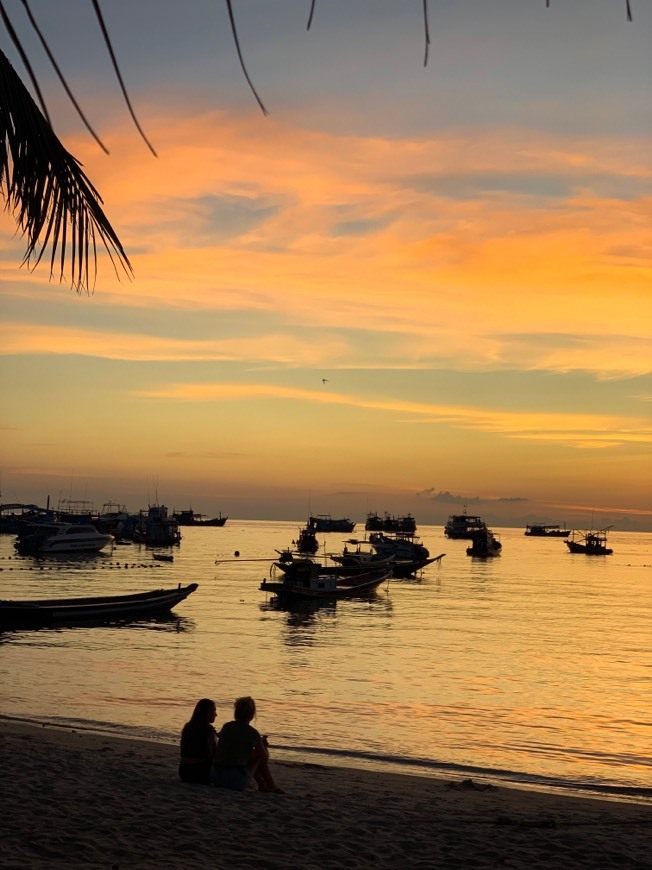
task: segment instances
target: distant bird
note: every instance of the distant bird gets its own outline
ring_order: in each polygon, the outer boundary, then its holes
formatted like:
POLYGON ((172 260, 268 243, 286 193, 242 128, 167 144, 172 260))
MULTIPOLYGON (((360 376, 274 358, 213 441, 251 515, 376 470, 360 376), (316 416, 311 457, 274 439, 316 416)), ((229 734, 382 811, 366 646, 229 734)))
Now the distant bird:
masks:
POLYGON ((328 382, 328 379, 324 378, 322 378, 322 383, 325 384, 328 382))

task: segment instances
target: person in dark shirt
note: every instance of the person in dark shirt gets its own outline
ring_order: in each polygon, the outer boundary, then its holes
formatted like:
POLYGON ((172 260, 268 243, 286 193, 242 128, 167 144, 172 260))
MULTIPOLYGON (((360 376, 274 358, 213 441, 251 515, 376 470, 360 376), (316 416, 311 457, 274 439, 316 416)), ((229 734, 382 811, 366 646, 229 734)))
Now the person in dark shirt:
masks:
POLYGON ((281 789, 277 787, 269 768, 269 754, 266 737, 262 737, 256 729, 250 724, 256 714, 256 707, 254 699, 248 696, 236 699, 234 706, 234 720, 223 725, 218 735, 218 742, 213 761, 211 778, 215 786, 243 791, 247 787, 251 776, 256 781, 259 791, 282 793, 281 789))
POLYGON ((180 752, 179 775, 182 781, 192 783, 211 784, 211 767, 217 744, 217 734, 213 724, 216 718, 217 710, 215 702, 209 699, 203 698, 198 701, 190 719, 183 727, 181 737, 180 752))

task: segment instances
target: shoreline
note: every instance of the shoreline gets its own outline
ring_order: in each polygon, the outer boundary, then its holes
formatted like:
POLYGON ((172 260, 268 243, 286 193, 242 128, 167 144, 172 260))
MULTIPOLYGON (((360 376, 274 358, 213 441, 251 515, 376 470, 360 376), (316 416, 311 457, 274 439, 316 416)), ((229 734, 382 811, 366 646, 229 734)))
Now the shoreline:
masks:
MULTIPOLYGON (((472 778, 478 784, 489 783, 505 789, 609 801, 616 801, 652 807, 652 787, 620 785, 599 785, 548 778, 539 779, 515 772, 497 771, 474 767, 414 760, 378 759, 374 756, 306 747, 291 748, 273 745, 277 763, 291 766, 304 764, 385 775, 407 776, 447 782, 472 778)), ((121 734, 108 728, 71 721, 60 722, 27 718, 0 713, 0 729, 4 723, 62 730, 103 738, 148 743, 177 749, 178 738, 161 734, 121 734)))
POLYGON ((651 806, 614 798, 550 793, 467 779, 415 775, 272 759, 274 775, 285 794, 238 793, 181 783, 177 774, 178 746, 146 739, 111 736, 59 725, 43 725, 2 717, 0 721, 0 751, 3 776, 3 867, 11 870, 28 866, 33 870, 79 866, 114 870, 189 867, 284 868, 295 864, 301 868, 498 867, 556 870, 560 868, 652 868, 648 852, 652 826, 651 806))

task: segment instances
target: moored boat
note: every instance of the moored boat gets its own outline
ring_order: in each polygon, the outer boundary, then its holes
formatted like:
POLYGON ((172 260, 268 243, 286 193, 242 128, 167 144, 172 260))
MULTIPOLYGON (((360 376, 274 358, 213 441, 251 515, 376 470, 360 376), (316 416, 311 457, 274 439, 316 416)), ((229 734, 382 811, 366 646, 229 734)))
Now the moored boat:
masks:
POLYGON ((391 538, 382 542, 377 541, 380 551, 374 548, 373 544, 369 547, 362 546, 364 542, 358 542, 355 550, 349 550, 346 545, 341 554, 330 554, 329 558, 343 569, 360 572, 375 569, 385 566, 390 567, 394 578, 407 578, 416 574, 428 565, 441 560, 445 554, 434 557, 430 557, 425 547, 418 543, 408 542, 402 538, 400 542, 391 538))
POLYGON ((194 592, 199 587, 196 582, 183 587, 179 584, 177 588, 157 590, 132 594, 108 596, 33 600, 0 600, 0 629, 20 628, 34 628, 52 626, 69 626, 93 622, 106 622, 136 619, 167 612, 194 592))
POLYGON ((391 515, 386 512, 382 517, 375 513, 368 513, 365 525, 365 531, 401 532, 410 534, 414 534, 417 528, 415 519, 410 513, 402 516, 395 516, 391 515))
POLYGON ((317 552, 319 548, 319 543, 316 536, 315 530, 309 526, 300 529, 297 540, 293 542, 296 548, 299 553, 308 553, 313 554, 317 552))
POLYGON ((423 560, 397 560, 393 557, 381 557, 373 552, 368 559, 363 557, 357 560, 353 553, 350 561, 335 555, 326 555, 323 561, 316 562, 308 556, 296 555, 288 551, 282 551, 278 560, 274 564, 275 568, 288 575, 292 575, 303 570, 300 566, 303 562, 310 561, 317 565, 318 573, 325 575, 356 576, 372 571, 385 570, 391 571, 391 577, 397 579, 404 579, 412 577, 428 565, 441 561, 445 554, 423 560))
POLYGON ((502 544, 495 534, 486 527, 484 530, 478 531, 473 536, 471 545, 466 550, 467 555, 476 558, 490 558, 500 556, 502 551, 502 544))
POLYGON ((351 521, 348 517, 338 519, 334 519, 329 515, 319 515, 315 516, 310 516, 308 522, 308 526, 313 528, 315 532, 340 532, 349 533, 353 531, 355 527, 355 522, 351 521))
POLYGON ((392 556, 397 560, 424 560, 430 557, 429 551, 416 535, 405 533, 395 533, 373 532, 369 534, 369 543, 375 552, 382 557, 392 556))
POLYGON ((285 573, 281 580, 263 579, 260 585, 260 590, 275 593, 279 598, 302 599, 336 599, 363 596, 375 591, 382 583, 391 577, 391 572, 387 569, 352 575, 332 574, 325 574, 320 571, 320 566, 312 560, 306 559, 296 564, 296 570, 290 573, 285 573))
POLYGON ((612 527, 609 526, 604 529, 596 531, 580 532, 573 529, 572 538, 564 542, 571 553, 575 553, 589 555, 612 555, 614 549, 607 547, 607 530, 612 527))
POLYGON ((172 516, 180 526, 218 527, 223 527, 226 523, 228 517, 220 514, 219 517, 209 517, 203 514, 197 513, 191 509, 179 511, 173 511, 172 516))
POLYGON ((178 521, 173 517, 168 515, 168 511, 166 505, 150 505, 147 512, 141 511, 133 531, 133 540, 151 546, 170 546, 180 543, 181 537, 178 521))
POLYGON ((524 534, 525 536, 538 537, 544 537, 565 538, 570 535, 570 531, 557 524, 533 523, 531 524, 527 524, 524 534))
POLYGON ((463 514, 454 514, 449 516, 444 529, 444 533, 448 538, 455 539, 472 539, 477 533, 485 531, 487 527, 481 516, 467 514, 466 507, 463 514))
POLYGON ((20 532, 14 544, 15 549, 22 555, 32 555, 41 556, 77 553, 96 553, 113 543, 113 535, 100 533, 93 525, 72 523, 54 523, 30 525, 20 532))
POLYGON ((0 504, 0 533, 13 534, 18 534, 29 524, 53 523, 56 519, 56 513, 48 507, 43 508, 34 504, 12 503, 0 504))

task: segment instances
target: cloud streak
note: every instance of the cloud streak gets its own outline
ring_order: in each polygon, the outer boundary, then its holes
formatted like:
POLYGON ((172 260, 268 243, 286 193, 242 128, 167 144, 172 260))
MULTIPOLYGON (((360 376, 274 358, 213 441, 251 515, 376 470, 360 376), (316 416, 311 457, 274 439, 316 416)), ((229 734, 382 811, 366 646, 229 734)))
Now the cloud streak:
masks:
POLYGON ((136 390, 133 394, 141 398, 173 401, 198 402, 250 401, 265 399, 300 402, 321 405, 348 406, 396 416, 404 423, 444 423, 454 428, 461 428, 493 433, 512 438, 528 439, 544 442, 561 442, 578 448, 595 447, 613 447, 626 443, 652 443, 652 424, 650 420, 605 414, 511 412, 492 409, 402 401, 387 397, 372 399, 368 397, 274 385, 249 383, 191 384, 169 384, 159 389, 136 390))

